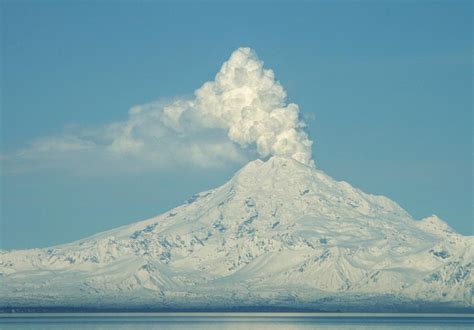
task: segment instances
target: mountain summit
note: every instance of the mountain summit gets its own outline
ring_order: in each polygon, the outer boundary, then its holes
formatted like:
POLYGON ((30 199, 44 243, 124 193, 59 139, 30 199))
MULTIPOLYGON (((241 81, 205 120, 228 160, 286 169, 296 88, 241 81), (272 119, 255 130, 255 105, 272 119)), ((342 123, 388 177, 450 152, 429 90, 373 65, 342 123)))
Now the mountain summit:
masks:
POLYGON ((184 204, 156 217, 112 230, 72 243, 49 248, 15 251, 0 251, 0 305, 3 310, 31 308, 40 309, 68 308, 72 309, 209 310, 258 310, 397 311, 473 310, 473 278, 474 238, 459 235, 435 215, 417 222, 397 204, 386 197, 367 194, 342 181, 336 181, 321 171, 289 158, 273 157, 266 161, 257 160, 247 164, 222 186, 193 196, 184 204))

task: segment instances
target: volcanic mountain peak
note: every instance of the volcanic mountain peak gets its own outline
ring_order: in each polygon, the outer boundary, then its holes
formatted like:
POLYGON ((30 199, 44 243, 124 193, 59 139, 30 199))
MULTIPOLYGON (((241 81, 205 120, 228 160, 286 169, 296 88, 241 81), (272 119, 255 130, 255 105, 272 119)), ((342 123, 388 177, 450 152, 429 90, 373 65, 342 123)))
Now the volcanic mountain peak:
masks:
POLYGON ((418 222, 398 205, 386 197, 367 194, 342 181, 336 181, 320 170, 290 158, 272 157, 266 161, 256 160, 246 165, 222 186, 193 196, 184 204, 156 217, 95 235, 76 242, 50 248, 19 251, 3 251, 0 255, 0 304, 3 308, 29 306, 67 306, 80 309, 85 306, 124 308, 138 306, 160 310, 168 308, 230 309, 244 306, 259 308, 287 308, 339 310, 388 310, 394 306, 402 310, 449 308, 472 310, 473 266, 474 249, 473 238, 459 235, 435 215, 418 222))

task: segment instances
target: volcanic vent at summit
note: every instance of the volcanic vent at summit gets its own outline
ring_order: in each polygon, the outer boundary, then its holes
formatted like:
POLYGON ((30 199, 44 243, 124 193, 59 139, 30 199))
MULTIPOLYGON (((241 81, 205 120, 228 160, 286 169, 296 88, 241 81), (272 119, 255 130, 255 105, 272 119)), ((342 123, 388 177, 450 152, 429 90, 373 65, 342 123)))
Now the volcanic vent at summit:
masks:
POLYGON ((287 104, 285 91, 275 78, 273 71, 266 69, 251 49, 239 47, 221 67, 214 81, 208 82, 195 91, 194 97, 166 104, 154 103, 131 108, 128 121, 106 125, 103 130, 78 132, 74 137, 57 136, 42 140, 23 152, 34 158, 45 152, 64 152, 67 142, 107 155, 130 156, 158 165, 164 160, 153 157, 162 147, 158 141, 168 141, 170 153, 162 152, 160 156, 178 161, 187 154, 189 161, 199 166, 245 159, 252 148, 262 158, 249 162, 222 186, 194 195, 183 204, 158 216, 91 236, 75 242, 43 249, 0 251, 0 305, 2 311, 21 310, 198 310, 215 311, 219 310, 392 311, 473 311, 473 277, 474 237, 459 235, 436 215, 417 221, 396 203, 388 198, 365 193, 346 182, 334 180, 314 165, 311 153, 312 142, 305 133, 297 104, 287 104), (204 132, 219 132, 217 142, 204 132))

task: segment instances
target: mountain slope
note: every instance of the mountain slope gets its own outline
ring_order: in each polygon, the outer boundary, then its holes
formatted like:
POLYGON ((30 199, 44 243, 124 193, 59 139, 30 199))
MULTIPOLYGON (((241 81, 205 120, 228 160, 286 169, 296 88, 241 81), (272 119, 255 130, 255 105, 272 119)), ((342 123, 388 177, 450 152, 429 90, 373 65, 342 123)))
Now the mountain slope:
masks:
POLYGON ((249 163, 221 187, 195 195, 184 204, 157 217, 112 230, 69 244, 49 248, 18 251, 2 251, 0 255, 0 305, 4 308, 32 306, 39 307, 65 306, 78 307, 134 307, 158 309, 262 307, 337 310, 429 310, 437 306, 472 310, 474 238, 457 234, 435 215, 417 222, 398 205, 385 197, 366 194, 344 182, 335 181, 321 171, 288 158, 274 157, 265 162, 258 160, 249 163))

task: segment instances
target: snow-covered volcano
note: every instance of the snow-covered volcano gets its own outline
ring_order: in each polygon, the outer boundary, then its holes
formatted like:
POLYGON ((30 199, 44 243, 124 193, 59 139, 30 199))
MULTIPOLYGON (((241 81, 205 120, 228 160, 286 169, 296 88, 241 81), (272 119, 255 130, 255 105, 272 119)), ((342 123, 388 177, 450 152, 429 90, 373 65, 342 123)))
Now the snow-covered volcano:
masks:
POLYGON ((0 306, 5 310, 24 307, 47 308, 59 307, 76 308, 200 309, 205 310, 251 308, 317 310, 437 310, 447 308, 472 311, 474 242, 474 238, 459 235, 435 215, 417 222, 399 205, 385 197, 367 194, 344 182, 336 181, 321 171, 288 158, 274 157, 265 162, 258 160, 249 163, 221 187, 194 195, 184 204, 156 217, 106 232, 69 244, 40 249, 0 252, 0 306))

